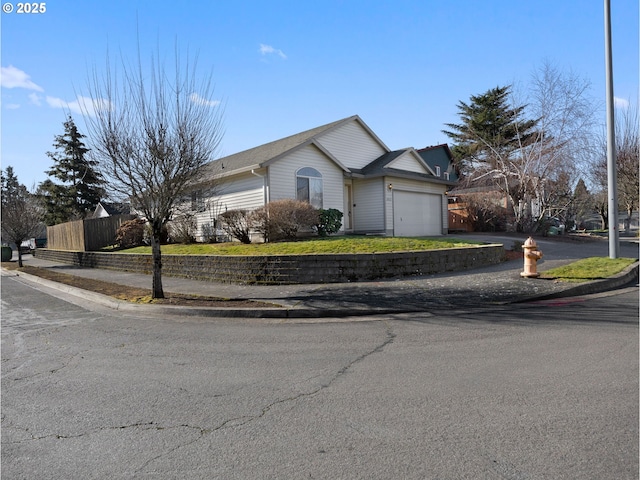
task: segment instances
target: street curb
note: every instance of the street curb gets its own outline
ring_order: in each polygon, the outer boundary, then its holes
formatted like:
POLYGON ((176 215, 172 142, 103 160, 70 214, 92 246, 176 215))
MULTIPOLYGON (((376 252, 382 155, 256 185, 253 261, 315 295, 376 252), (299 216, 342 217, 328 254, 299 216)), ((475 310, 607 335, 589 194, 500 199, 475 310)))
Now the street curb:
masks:
MULTIPOLYGON (((161 305, 150 305, 138 304, 116 299, 106 295, 63 284, 26 273, 3 269, 3 271, 24 279, 98 304, 118 311, 172 315, 226 318, 302 319, 306 319, 336 317, 341 318, 359 316, 425 312, 423 310, 396 308, 361 308, 357 309, 329 308, 284 307, 280 308, 231 308, 209 307, 192 307, 161 305)), ((617 275, 609 278, 576 285, 555 293, 528 297, 506 302, 515 304, 554 299, 565 297, 587 295, 612 290, 638 280, 639 268, 639 263, 635 262, 617 275)))
POLYGON ((599 280, 592 281, 576 285, 559 292, 517 300, 511 303, 522 303, 534 301, 541 301, 566 297, 579 296, 600 293, 621 287, 639 279, 639 262, 636 262, 626 268, 621 272, 611 277, 599 280))
POLYGON ((260 308, 187 307, 181 306, 138 304, 116 299, 106 295, 71 286, 26 273, 3 269, 15 276, 77 297, 82 298, 117 311, 189 316, 239 318, 294 319, 361 316, 368 315, 405 313, 417 312, 415 309, 380 309, 376 308, 356 309, 307 308, 302 307, 260 308))

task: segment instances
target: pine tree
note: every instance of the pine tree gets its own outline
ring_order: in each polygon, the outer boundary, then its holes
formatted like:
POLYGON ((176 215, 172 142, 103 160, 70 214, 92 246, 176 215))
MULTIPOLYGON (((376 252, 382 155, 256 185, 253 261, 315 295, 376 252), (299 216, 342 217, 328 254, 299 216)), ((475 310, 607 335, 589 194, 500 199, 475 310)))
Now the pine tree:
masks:
POLYGON ((592 213, 596 212, 595 202, 592 195, 589 191, 583 179, 581 177, 577 183, 573 193, 571 212, 574 217, 574 221, 576 228, 584 228, 583 224, 586 218, 592 213))
POLYGON ((8 166, 6 169, 6 173, 1 171, 0 172, 1 196, 1 203, 2 207, 6 207, 11 202, 28 192, 25 186, 19 183, 12 166, 8 166))
POLYGON ((104 181, 100 173, 96 170, 97 162, 90 160, 87 155, 89 151, 85 146, 83 141, 84 135, 79 132, 71 116, 64 123, 64 134, 56 136, 54 142, 55 152, 47 152, 48 156, 54 161, 53 167, 45 173, 51 177, 39 185, 39 193, 46 210, 45 223, 51 225, 85 217, 93 211, 105 193, 103 187, 104 181))
POLYGON ((502 158, 509 158, 512 152, 531 141, 534 135, 532 131, 537 122, 533 120, 521 120, 525 106, 509 107, 510 86, 492 88, 481 95, 474 95, 470 97, 470 104, 460 101, 457 106, 461 123, 457 124, 452 123, 444 124, 451 130, 443 130, 455 143, 452 149, 455 158, 465 175, 475 168, 495 168, 497 162, 502 158))

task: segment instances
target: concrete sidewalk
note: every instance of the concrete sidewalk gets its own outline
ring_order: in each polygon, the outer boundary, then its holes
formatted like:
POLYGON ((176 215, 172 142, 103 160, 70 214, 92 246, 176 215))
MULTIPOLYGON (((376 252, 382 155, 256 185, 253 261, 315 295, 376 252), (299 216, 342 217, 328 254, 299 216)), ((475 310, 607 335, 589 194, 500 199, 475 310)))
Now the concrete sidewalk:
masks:
MULTIPOLYGON (((189 315, 228 317, 302 318, 341 317, 372 314, 453 310, 476 308, 542 299, 589 294, 610 290, 630 283, 638 278, 638 263, 615 277, 579 284, 572 284, 550 280, 521 278, 520 273, 523 268, 522 261, 513 260, 492 266, 458 272, 373 282, 277 286, 221 284, 164 276, 163 283, 165 293, 184 293, 238 299, 264 300, 280 306, 272 309, 241 309, 167 306, 134 304, 59 284, 21 273, 17 276, 120 310, 130 310, 189 315)), ((134 287, 151 288, 151 275, 76 267, 70 265, 40 260, 27 255, 23 259, 25 265, 49 268, 68 274, 111 282, 134 287)), ((600 242, 588 245, 542 239, 540 247, 545 256, 539 266, 541 271, 591 256, 606 256, 606 247, 600 242)), ((622 250, 621 256, 637 258, 638 245, 630 242, 622 250)), ((510 237, 483 237, 491 241, 507 244, 510 237)), ((3 271, 3 275, 15 275, 15 272, 3 271)))

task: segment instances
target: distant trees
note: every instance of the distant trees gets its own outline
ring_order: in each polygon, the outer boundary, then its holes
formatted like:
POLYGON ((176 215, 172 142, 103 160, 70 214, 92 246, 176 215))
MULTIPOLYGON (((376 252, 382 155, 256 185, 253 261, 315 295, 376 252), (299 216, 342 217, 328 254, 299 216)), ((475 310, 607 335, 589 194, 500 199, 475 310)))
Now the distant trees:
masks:
POLYGON ((537 120, 524 120, 525 105, 512 105, 510 85, 491 89, 481 95, 473 95, 469 104, 462 101, 458 102, 458 114, 462 123, 456 124, 450 123, 445 125, 451 130, 442 130, 445 134, 455 141, 452 152, 468 182, 475 182, 482 179, 484 184, 488 182, 510 199, 518 229, 522 228, 524 213, 521 206, 530 193, 530 177, 525 159, 521 152, 522 148, 529 148, 535 137, 534 129, 537 125, 537 120))
POLYGON ((583 228, 584 222, 590 215, 596 211, 596 206, 594 197, 588 189, 584 180, 580 177, 574 189, 570 209, 570 218, 576 228, 583 228))
POLYGON ((587 94, 589 83, 570 73, 562 73, 547 62, 534 73, 526 99, 519 101, 511 86, 497 87, 479 95, 471 96, 471 102, 458 102, 459 123, 449 123, 443 132, 455 142, 452 151, 461 169, 465 182, 471 186, 475 184, 491 185, 508 199, 514 220, 513 229, 520 231, 531 231, 539 226, 544 218, 564 211, 568 206, 576 166, 592 153, 590 135, 593 130, 595 109, 587 94))
POLYGON ((85 147, 83 140, 85 136, 79 132, 73 119, 70 115, 64 123, 64 133, 55 137, 54 145, 55 151, 46 153, 54 162, 53 168, 45 172, 51 177, 40 184, 38 190, 38 194, 45 208, 45 222, 48 226, 72 220, 84 218, 93 211, 99 202, 104 196, 104 181, 101 175, 97 170, 97 162, 88 158, 89 149, 85 147))
MULTIPOLYGON (((615 134, 618 202, 620 209, 626 213, 625 228, 629 229, 632 213, 637 210, 639 205, 640 145, 640 129, 637 105, 631 104, 629 106, 617 108, 615 114, 615 134)), ((608 186, 606 148, 606 135, 602 134, 600 139, 598 153, 591 167, 593 181, 600 189, 599 193, 601 198, 598 204, 598 210, 603 220, 603 226, 608 224, 606 211, 608 207, 607 192, 608 186)))
POLYGON ((18 249, 18 266, 23 267, 22 256, 20 246, 22 242, 36 236, 42 228, 43 209, 37 198, 27 190, 25 186, 20 184, 11 166, 8 166, 0 177, 1 191, 0 197, 2 222, 1 229, 3 239, 15 243, 18 249))
POLYGON ((176 51, 174 69, 168 74, 159 59, 152 58, 150 71, 145 71, 139 58, 136 67, 123 66, 120 74, 108 65, 104 76, 94 75, 89 85, 89 95, 94 105, 100 105, 93 116, 87 116, 88 132, 93 153, 112 193, 130 199, 133 208, 142 214, 150 225, 153 262, 152 298, 164 298, 162 283, 161 236, 174 211, 197 181, 200 167, 213 159, 222 136, 222 111, 218 102, 211 100, 213 92, 210 77, 197 81, 195 64, 182 63, 176 51))

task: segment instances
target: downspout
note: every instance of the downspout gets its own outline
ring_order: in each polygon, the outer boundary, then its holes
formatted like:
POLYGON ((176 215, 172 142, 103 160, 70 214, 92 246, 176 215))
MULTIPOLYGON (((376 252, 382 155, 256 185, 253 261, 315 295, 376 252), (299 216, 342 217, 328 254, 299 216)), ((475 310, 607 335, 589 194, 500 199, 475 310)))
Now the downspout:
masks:
POLYGON ((269 188, 267 183, 267 179, 266 175, 263 175, 258 173, 253 169, 252 168, 251 173, 252 174, 263 179, 263 204, 266 205, 269 201, 269 188))

